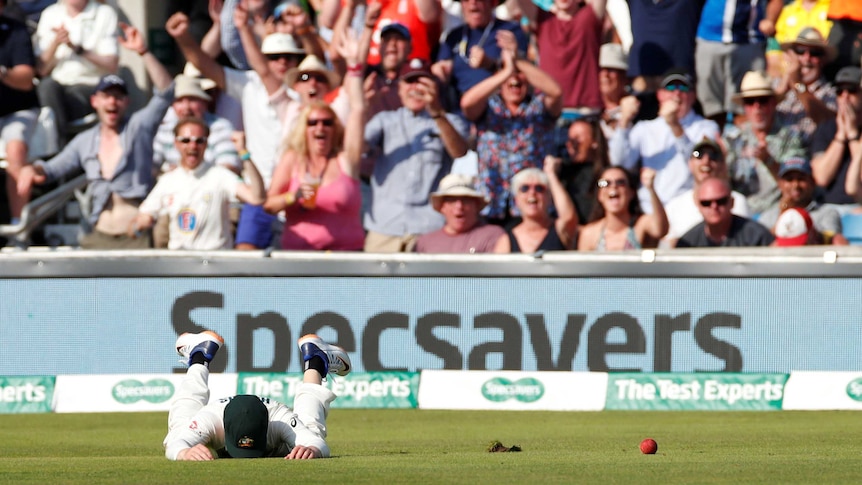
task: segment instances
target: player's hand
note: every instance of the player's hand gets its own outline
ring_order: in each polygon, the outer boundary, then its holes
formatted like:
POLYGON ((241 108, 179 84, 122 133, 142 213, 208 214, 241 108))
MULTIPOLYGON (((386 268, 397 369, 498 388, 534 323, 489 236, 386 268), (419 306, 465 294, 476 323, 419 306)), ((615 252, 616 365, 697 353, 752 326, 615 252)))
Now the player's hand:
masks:
POLYGON ((177 12, 170 17, 166 22, 165 29, 173 38, 178 38, 189 34, 189 19, 183 12, 177 12))
POLYGON ((180 451, 177 456, 177 461, 209 461, 214 459, 212 453, 208 447, 202 444, 199 444, 192 447, 180 451))
POLYGON ((297 445, 290 452, 290 453, 284 458, 288 460, 295 459, 311 459, 318 458, 322 457, 322 452, 316 447, 297 445))

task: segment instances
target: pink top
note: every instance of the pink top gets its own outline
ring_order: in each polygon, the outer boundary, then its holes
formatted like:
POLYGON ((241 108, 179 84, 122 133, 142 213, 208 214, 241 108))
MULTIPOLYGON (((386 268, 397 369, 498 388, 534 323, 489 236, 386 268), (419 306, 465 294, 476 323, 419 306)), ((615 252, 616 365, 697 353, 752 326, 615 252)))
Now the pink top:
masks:
MULTIPOLYGON (((361 222, 361 194, 359 181, 341 172, 337 179, 319 187, 316 198, 316 208, 311 210, 304 209, 298 204, 288 207, 287 218, 281 240, 281 248, 285 250, 313 250, 362 251, 364 244, 364 232, 361 222)), ((298 190, 301 179, 293 176, 287 190, 294 193, 298 190)))

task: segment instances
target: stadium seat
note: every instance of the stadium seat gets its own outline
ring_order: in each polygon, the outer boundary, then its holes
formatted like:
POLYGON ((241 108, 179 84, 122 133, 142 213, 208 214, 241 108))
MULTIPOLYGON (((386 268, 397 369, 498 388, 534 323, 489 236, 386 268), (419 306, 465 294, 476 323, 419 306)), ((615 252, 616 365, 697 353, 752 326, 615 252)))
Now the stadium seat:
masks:
POLYGON ((857 245, 862 246, 862 213, 850 213, 842 215, 842 232, 851 245, 857 245))

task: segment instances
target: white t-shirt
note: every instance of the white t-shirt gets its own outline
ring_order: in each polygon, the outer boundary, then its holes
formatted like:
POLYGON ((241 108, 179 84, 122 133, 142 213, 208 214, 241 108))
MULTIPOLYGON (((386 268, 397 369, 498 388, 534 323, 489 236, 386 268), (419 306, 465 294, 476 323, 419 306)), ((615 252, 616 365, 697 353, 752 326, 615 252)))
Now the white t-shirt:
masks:
POLYGON ((229 68, 224 68, 226 93, 241 102, 242 108, 243 125, 246 135, 246 144, 252 160, 259 172, 263 180, 265 188, 269 187, 274 167, 277 163, 282 140, 282 122, 279 116, 277 107, 270 102, 270 97, 259 75, 253 71, 241 71, 229 68))
POLYGON ((233 239, 230 226, 229 209, 230 203, 236 200, 236 188, 244 181, 234 173, 220 166, 204 163, 193 171, 179 167, 161 176, 153 189, 139 207, 139 211, 155 218, 162 214, 167 214, 170 218, 168 249, 208 250, 227 249, 233 248, 233 239))
MULTIPOLYGON (((48 49, 56 36, 54 29, 63 25, 68 32, 71 43, 102 56, 118 56, 118 49, 117 35, 118 15, 112 7, 90 0, 84 10, 74 17, 67 16, 65 2, 58 2, 46 8, 41 14, 37 28, 34 49, 37 56, 48 49)), ((76 55, 70 47, 64 44, 56 49, 55 56, 57 63, 50 75, 54 80, 63 85, 96 85, 101 77, 109 73, 81 56, 76 55)))

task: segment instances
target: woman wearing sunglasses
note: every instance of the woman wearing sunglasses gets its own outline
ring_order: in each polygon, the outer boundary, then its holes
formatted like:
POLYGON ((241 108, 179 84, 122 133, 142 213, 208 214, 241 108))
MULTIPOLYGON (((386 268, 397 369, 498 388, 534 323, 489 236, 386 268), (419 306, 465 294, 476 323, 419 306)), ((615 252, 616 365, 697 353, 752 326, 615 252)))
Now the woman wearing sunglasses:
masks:
POLYGON ((544 169, 527 168, 520 171, 512 178, 511 185, 515 203, 522 217, 522 221, 502 235, 494 248, 496 253, 533 253, 540 251, 568 250, 573 248, 578 222, 577 214, 573 203, 557 175, 562 161, 559 157, 547 156, 544 161, 544 169), (557 211, 558 216, 555 220, 548 214, 552 202, 557 211))
POLYGON ((302 110, 287 140, 287 147, 274 171, 264 209, 272 215, 285 211, 286 220, 281 239, 281 250, 317 250, 360 251, 364 246, 364 232, 360 220, 361 200, 359 173, 363 136, 364 98, 362 87, 362 75, 363 69, 355 40, 346 40, 341 49, 349 67, 344 86, 347 91, 350 108, 346 128, 341 124, 332 108, 323 101, 311 101, 302 110))
POLYGON ((578 250, 587 251, 610 251, 633 250, 656 247, 659 240, 668 233, 668 220, 663 206, 653 186, 656 171, 645 167, 641 171, 641 184, 649 193, 653 209, 653 214, 643 214, 634 187, 636 182, 633 176, 621 167, 612 167, 603 171, 597 183, 597 201, 590 222, 581 228, 578 239, 578 250))

